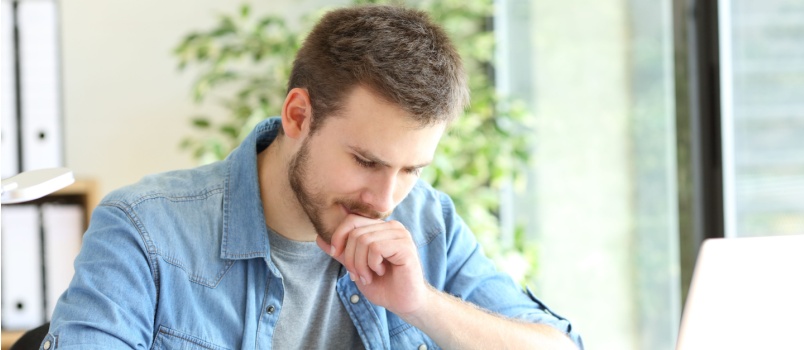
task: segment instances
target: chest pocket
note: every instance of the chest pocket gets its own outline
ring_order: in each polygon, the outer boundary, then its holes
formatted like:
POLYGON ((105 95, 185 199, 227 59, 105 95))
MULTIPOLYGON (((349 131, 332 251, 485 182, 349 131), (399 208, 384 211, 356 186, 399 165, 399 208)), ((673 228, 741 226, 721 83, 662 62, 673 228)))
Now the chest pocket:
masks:
POLYGON ((184 350, 228 350, 228 348, 211 343, 200 338, 177 331, 164 326, 160 326, 152 348, 154 350, 171 350, 175 349, 184 350))

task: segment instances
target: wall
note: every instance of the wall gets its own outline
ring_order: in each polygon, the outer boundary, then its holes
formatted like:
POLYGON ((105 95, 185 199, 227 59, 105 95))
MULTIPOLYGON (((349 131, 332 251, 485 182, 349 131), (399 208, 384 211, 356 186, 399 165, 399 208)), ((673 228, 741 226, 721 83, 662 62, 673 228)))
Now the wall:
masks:
MULTIPOLYGON (((193 30, 207 28, 214 24, 218 13, 234 13, 241 2, 206 0, 176 0, 166 1, 148 0, 126 1, 72 0, 61 2, 63 98, 65 133, 65 163, 79 176, 97 179, 101 196, 116 188, 135 182, 147 174, 195 166, 189 154, 179 150, 178 145, 181 139, 190 133, 189 117, 206 107, 193 106, 189 93, 192 79, 190 72, 179 73, 171 53, 173 48, 183 36, 193 30)), ((258 1, 252 5, 254 14, 275 13, 293 18, 328 5, 349 3, 341 0, 258 1)))

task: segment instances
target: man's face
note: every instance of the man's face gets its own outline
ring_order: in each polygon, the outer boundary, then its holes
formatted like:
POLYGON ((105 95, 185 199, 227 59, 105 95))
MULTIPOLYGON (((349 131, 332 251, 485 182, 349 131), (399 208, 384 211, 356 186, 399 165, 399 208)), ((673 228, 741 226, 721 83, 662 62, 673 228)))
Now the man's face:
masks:
POLYGON ((344 107, 339 116, 331 116, 313 134, 302 141, 302 145, 290 162, 289 177, 291 187, 296 197, 320 236, 327 242, 340 222, 350 213, 376 219, 385 219, 407 195, 415 184, 422 167, 430 163, 439 140, 445 128, 443 123, 422 128, 401 109, 377 98, 365 88, 357 87, 348 96, 344 107))

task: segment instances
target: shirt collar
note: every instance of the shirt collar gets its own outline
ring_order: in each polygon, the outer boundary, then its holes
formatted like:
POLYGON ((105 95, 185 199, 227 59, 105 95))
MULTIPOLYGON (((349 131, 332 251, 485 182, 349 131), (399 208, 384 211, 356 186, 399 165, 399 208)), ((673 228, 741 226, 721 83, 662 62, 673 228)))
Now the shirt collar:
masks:
POLYGON ((268 239, 268 233, 260 193, 259 179, 257 167, 257 154, 269 146, 278 134, 282 119, 276 118, 270 118, 258 124, 243 142, 223 161, 227 163, 228 171, 226 178, 223 205, 223 230, 221 246, 221 259, 247 259, 259 257, 268 258, 270 249, 268 239))

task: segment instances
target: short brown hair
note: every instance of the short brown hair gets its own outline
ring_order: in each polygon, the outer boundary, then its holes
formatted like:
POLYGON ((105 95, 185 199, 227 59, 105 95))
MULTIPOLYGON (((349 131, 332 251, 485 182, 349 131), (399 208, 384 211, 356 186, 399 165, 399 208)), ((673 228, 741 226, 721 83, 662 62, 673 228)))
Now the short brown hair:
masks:
POLYGON ((310 96, 313 115, 311 128, 314 132, 324 119, 338 112, 346 95, 359 85, 369 89, 380 97, 398 106, 410 114, 423 126, 451 120, 468 104, 469 96, 465 75, 460 57, 447 35, 438 25, 434 24, 424 12, 393 6, 379 6, 374 5, 338 9, 325 14, 305 40, 295 59, 288 84, 288 91, 294 88, 306 88, 310 96))

